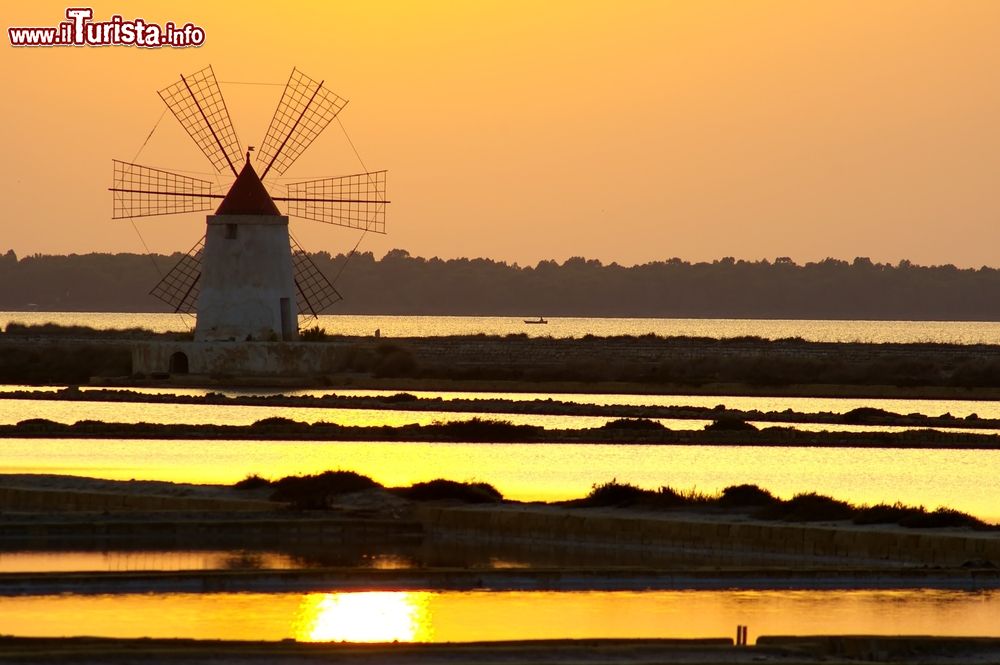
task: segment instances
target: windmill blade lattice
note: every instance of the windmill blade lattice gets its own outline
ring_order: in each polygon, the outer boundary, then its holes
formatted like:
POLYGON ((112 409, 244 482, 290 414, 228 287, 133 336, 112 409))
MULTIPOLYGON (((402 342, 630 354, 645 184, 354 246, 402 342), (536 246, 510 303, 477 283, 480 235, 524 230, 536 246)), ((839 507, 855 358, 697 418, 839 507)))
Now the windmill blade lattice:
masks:
POLYGON ((200 290, 199 286, 205 241, 203 236, 159 282, 149 293, 166 304, 175 312, 194 314, 200 290))
MULTIPOLYGON (((287 214, 318 222, 385 234, 386 204, 386 170, 297 182, 286 185, 271 184, 287 189, 285 197, 273 197, 260 182, 272 172, 282 176, 337 116, 348 102, 298 70, 293 69, 257 154, 257 161, 265 166, 259 177, 251 164, 249 150, 245 156, 211 65, 159 91, 159 96, 219 173, 229 168, 237 179, 226 194, 217 193, 213 182, 115 159, 113 188, 115 219, 169 214, 211 211, 222 198, 235 202, 220 215, 244 213, 233 211, 245 206, 250 214, 264 214, 247 202, 264 202, 272 215, 274 200, 287 207, 287 214)), ((213 263, 203 281, 205 236, 189 250, 150 292, 176 312, 196 314, 201 290, 214 288, 213 263)), ((343 297, 289 233, 295 291, 299 314, 318 316, 343 297)), ((281 247, 273 248, 276 254, 284 254, 281 247)), ((287 271, 282 279, 287 285, 287 271)))
POLYGON ((261 174, 262 180, 272 169, 279 175, 283 174, 347 104, 347 100, 342 98, 323 87, 323 81, 317 82, 294 68, 291 74, 257 155, 257 160, 267 165, 261 174))
POLYGON ((113 160, 113 185, 110 189, 113 193, 113 219, 117 219, 205 211, 217 206, 214 200, 223 196, 212 193, 212 182, 127 162, 113 160))
POLYGON ((386 211, 386 170, 373 172, 291 183, 287 185, 288 197, 274 197, 275 201, 285 202, 287 209, 287 214, 314 221, 384 234, 386 211))
POLYGON ((244 155, 212 67, 208 67, 187 77, 182 75, 181 80, 159 91, 159 95, 181 124, 216 169, 221 172, 228 168, 236 175, 237 171, 236 165, 241 163, 244 155))
POLYGON ((311 316, 315 317, 324 312, 331 306, 342 299, 341 295, 329 280, 319 269, 308 255, 290 234, 289 237, 291 248, 295 282, 298 294, 297 303, 297 308, 300 315, 304 315, 308 312, 311 316))

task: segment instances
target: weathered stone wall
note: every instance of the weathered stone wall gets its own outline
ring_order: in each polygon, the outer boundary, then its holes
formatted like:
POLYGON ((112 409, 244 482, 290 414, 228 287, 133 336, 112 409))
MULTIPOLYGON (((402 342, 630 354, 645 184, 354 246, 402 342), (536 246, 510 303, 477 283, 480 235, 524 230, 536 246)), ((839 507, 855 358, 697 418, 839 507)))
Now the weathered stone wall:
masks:
POLYGON ((424 505, 417 514, 430 534, 449 533, 508 539, 589 543, 639 548, 666 548, 721 553, 775 554, 828 559, 843 559, 845 563, 860 564, 875 562, 953 566, 976 560, 1000 561, 1000 533, 944 532, 753 522, 730 522, 690 518, 594 513, 578 511, 529 509, 459 508, 424 505))
POLYGON ((188 373, 201 375, 310 376, 333 373, 341 346, 334 344, 263 342, 157 342, 136 343, 132 347, 132 373, 151 374, 161 372, 176 374, 188 373), (181 353, 187 366, 187 372, 180 371, 170 359, 181 353))
POLYGON ((231 500, 201 497, 183 497, 117 493, 35 489, 0 487, 0 511, 27 512, 91 512, 205 510, 218 511, 253 511, 274 510, 274 504, 268 501, 255 501, 231 500))
MULTIPOLYGON (((502 363, 509 366, 528 367, 604 361, 616 361, 644 364, 676 359, 697 360, 713 358, 809 359, 855 363, 902 359, 917 362, 924 360, 938 362, 955 361, 969 358, 1000 359, 1000 346, 986 345, 966 346, 906 344, 847 344, 802 342, 797 341, 672 339, 651 337, 562 339, 556 338, 427 337, 415 338, 381 339, 381 343, 395 344, 412 352, 419 363, 476 366, 502 363)), ((372 344, 377 340, 359 340, 363 343, 372 344)))
POLYGON ((579 375, 612 376, 619 370, 630 377, 661 364, 696 366, 699 361, 709 361, 712 366, 725 368, 727 360, 738 360, 763 369, 785 360, 801 364, 799 375, 814 364, 821 367, 859 368, 870 384, 879 384, 880 366, 893 368, 887 382, 907 376, 907 367, 919 367, 917 382, 904 385, 930 386, 949 385, 949 372, 957 367, 1000 363, 1000 346, 986 345, 962 346, 925 344, 840 344, 797 341, 669 339, 648 337, 569 339, 473 336, 409 338, 335 337, 325 342, 291 343, 269 342, 137 342, 132 345, 133 372, 170 372, 170 355, 179 351, 187 355, 191 374, 275 375, 312 376, 342 372, 370 372, 380 359, 394 353, 410 357, 417 371, 446 374, 478 369, 491 376, 499 372, 520 372, 521 378, 530 378, 535 373, 551 378, 568 369, 579 375))
POLYGON ((349 518, 304 518, 261 513, 220 515, 215 513, 184 514, 174 519, 168 512, 154 518, 152 511, 129 518, 122 516, 112 520, 99 515, 91 519, 67 520, 65 515, 42 515, 28 523, 21 520, 0 521, 0 541, 7 545, 59 548, 75 544, 89 546, 118 543, 128 545, 183 545, 195 548, 227 543, 242 547, 257 543, 288 545, 293 544, 411 542, 422 537, 421 525, 404 520, 353 519, 349 518))

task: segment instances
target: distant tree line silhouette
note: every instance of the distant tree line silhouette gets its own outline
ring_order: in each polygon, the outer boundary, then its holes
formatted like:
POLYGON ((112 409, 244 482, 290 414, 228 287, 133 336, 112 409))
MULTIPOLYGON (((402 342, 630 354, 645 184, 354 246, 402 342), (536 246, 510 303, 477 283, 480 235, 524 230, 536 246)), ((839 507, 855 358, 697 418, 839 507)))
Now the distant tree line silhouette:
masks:
MULTIPOLYGON (((868 319, 877 320, 1000 320, 1000 270, 992 268, 960 269, 952 265, 918 266, 904 260, 896 265, 874 263, 865 257, 850 262, 833 259, 799 265, 785 256, 772 261, 742 261, 729 257, 711 262, 692 263, 676 258, 628 267, 575 257, 562 262, 544 261, 525 267, 488 259, 424 259, 396 249, 377 260, 370 251, 349 257, 319 252, 311 257, 345 297, 330 313, 377 314, 746 318, 868 319)), ((19 258, 11 251, 0 255, 0 309, 56 311, 166 311, 165 307, 147 293, 181 255, 93 254, 61 256, 36 255, 19 258)))

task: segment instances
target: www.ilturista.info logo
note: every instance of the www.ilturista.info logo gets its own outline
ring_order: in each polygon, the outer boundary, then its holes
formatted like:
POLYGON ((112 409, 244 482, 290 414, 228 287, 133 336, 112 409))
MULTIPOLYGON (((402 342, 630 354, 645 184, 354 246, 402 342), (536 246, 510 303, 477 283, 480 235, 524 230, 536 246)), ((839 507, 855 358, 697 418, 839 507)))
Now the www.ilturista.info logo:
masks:
POLYGON ((8 36, 12 46, 45 46, 104 46, 119 45, 152 48, 170 47, 179 48, 201 46, 205 41, 205 29, 191 23, 178 27, 173 21, 162 25, 149 23, 140 18, 126 20, 120 15, 114 15, 106 22, 93 22, 93 8, 71 7, 66 10, 67 20, 54 27, 8 27, 8 36))

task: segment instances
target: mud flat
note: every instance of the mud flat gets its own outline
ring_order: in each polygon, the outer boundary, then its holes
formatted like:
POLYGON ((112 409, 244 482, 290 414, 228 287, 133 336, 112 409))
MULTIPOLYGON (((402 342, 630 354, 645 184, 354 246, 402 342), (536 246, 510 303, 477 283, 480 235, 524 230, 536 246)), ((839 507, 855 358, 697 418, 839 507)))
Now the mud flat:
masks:
POLYGON ((516 425, 505 421, 476 419, 423 425, 413 424, 398 426, 354 426, 323 422, 307 423, 279 417, 261 420, 249 425, 127 423, 85 421, 69 424, 42 419, 28 419, 13 425, 0 425, 0 438, 179 440, 187 439, 212 440, 363 441, 393 442, 518 443, 548 444, 553 443, 598 444, 797 446, 843 448, 886 448, 1000 450, 1000 433, 985 433, 916 429, 899 432, 873 431, 808 431, 785 427, 770 427, 760 430, 741 421, 720 424, 701 430, 672 430, 652 421, 620 420, 595 428, 551 429, 530 425, 516 425))
POLYGON ((462 663, 506 664, 537 663, 556 665, 575 665, 582 662, 623 663, 656 663, 663 662, 722 665, 759 662, 778 662, 788 665, 823 663, 834 665, 842 663, 918 661, 927 664, 964 662, 1000 663, 1000 638, 877 637, 869 636, 815 636, 801 637, 761 636, 755 646, 733 646, 733 639, 665 639, 547 640, 437 644, 378 644, 271 642, 245 642, 201 640, 0 637, 0 661, 15 663, 59 662, 64 663, 143 663, 155 665, 183 662, 242 663, 313 663, 318 662, 408 664, 413 663, 431 665, 462 663))
POLYGON ((703 590, 751 589, 756 590, 889 590, 921 589, 979 591, 1000 589, 1000 571, 992 569, 903 568, 770 567, 766 568, 668 569, 633 567, 584 568, 565 565, 557 568, 465 569, 400 569, 324 568, 289 570, 160 571, 25 573, 0 573, 0 597, 27 595, 141 593, 229 593, 260 592, 427 591, 596 591, 703 590))
POLYGON ((130 390, 91 389, 83 391, 75 386, 56 390, 13 390, 0 392, 0 399, 78 402, 178 404, 224 406, 248 406, 323 409, 356 409, 419 412, 427 411, 456 413, 588 416, 634 419, 730 420, 791 424, 825 424, 990 430, 1000 428, 1000 419, 982 418, 973 414, 963 419, 946 414, 935 416, 916 413, 902 414, 874 408, 858 408, 846 413, 781 411, 744 410, 724 407, 589 404, 548 399, 518 400, 495 398, 463 398, 417 397, 408 393, 389 395, 226 395, 219 393, 200 395, 142 392, 130 390))

